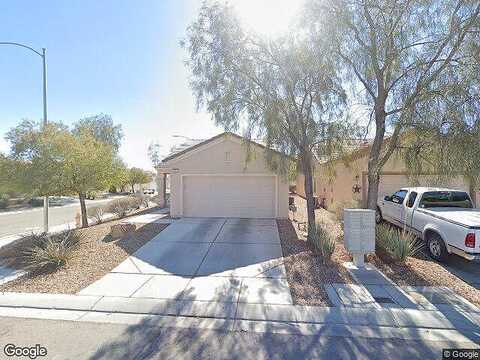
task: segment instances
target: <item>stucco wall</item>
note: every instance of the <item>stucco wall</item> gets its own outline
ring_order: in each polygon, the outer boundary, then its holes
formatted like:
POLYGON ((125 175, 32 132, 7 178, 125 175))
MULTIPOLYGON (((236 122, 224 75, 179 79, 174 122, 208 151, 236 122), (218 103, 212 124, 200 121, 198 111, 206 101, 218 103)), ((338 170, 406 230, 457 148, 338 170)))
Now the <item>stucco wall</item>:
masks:
MULTIPOLYGON (((368 183, 366 179, 366 175, 368 168, 368 153, 366 155, 348 163, 337 162, 332 173, 332 171, 327 170, 326 166, 319 165, 316 169, 316 191, 315 196, 326 199, 326 205, 329 209, 334 207, 338 204, 345 202, 358 201, 361 205, 366 201, 367 187, 368 183), (354 193, 353 188, 357 184, 360 188, 360 192, 354 193)), ((406 173, 406 169, 404 161, 400 157, 393 155, 382 169, 382 173, 392 175, 384 175, 384 178, 399 176, 406 177, 401 173, 406 173)), ((452 186, 458 188, 468 189, 468 183, 461 177, 449 180, 442 184, 437 184, 429 183, 428 177, 424 177, 422 185, 452 186)), ((299 175, 297 179, 297 192, 304 197, 303 175, 299 175)), ((407 182, 401 186, 414 185, 407 182)))
MULTIPOLYGON (((226 136, 193 150, 178 158, 171 160, 168 164, 171 169, 170 182, 171 191, 170 210, 172 216, 182 216, 181 211, 181 174, 270 174, 275 175, 270 170, 265 162, 263 149, 252 144, 251 150, 252 152, 250 161, 246 162, 246 149, 242 142, 234 138, 226 136), (225 153, 229 153, 229 159, 225 153)), ((278 193, 277 200, 277 213, 279 218, 284 218, 288 217, 288 182, 278 175, 277 191, 278 193)))

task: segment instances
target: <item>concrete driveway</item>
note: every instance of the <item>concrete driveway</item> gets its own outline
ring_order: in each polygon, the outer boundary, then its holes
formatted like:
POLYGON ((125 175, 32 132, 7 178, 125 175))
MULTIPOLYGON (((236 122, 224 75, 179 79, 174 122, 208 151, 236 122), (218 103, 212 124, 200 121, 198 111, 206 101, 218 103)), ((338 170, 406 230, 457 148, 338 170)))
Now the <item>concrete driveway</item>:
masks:
POLYGON ((293 304, 286 278, 277 226, 275 219, 227 219, 205 218, 183 218, 176 221, 105 276, 81 291, 80 295, 97 295, 135 298, 166 299, 187 302, 213 302, 223 306, 227 312, 240 303, 275 304, 293 304))

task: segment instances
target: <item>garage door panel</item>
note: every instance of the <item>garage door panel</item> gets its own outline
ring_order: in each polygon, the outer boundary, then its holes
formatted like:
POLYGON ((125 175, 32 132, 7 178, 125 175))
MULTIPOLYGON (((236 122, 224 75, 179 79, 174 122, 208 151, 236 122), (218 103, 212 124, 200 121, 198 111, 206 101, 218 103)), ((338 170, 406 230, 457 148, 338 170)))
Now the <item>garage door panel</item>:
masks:
POLYGON ((214 175, 210 176, 183 176, 183 215, 195 217, 200 216, 219 217, 275 218, 275 177, 271 176, 249 176, 245 175, 237 176, 221 176, 214 175))
POLYGON ((469 191, 468 183, 461 177, 443 180, 439 180, 436 176, 428 175, 419 176, 416 180, 410 179, 405 175, 397 175, 381 175, 379 186, 379 199, 382 199, 386 195, 392 195, 395 191, 399 190, 403 187, 421 186, 453 188, 454 189, 469 191))

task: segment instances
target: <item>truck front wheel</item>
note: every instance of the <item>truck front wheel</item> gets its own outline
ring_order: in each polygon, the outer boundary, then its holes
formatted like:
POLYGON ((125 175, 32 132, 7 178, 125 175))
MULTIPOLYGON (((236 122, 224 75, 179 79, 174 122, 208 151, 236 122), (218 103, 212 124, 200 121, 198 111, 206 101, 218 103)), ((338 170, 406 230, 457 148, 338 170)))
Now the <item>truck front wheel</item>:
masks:
POLYGON ((446 260, 448 256, 448 253, 446 247, 442 238, 438 234, 434 233, 430 233, 427 238, 427 246, 430 256, 434 259, 440 262, 442 262, 446 260))

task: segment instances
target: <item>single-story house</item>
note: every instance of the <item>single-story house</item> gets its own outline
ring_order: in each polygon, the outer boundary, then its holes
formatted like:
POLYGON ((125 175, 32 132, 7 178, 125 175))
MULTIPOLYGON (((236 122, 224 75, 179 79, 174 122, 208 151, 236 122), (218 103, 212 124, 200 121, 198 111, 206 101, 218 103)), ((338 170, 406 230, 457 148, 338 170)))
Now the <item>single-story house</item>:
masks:
MULTIPOLYGON (((368 157, 370 150, 370 146, 366 144, 351 152, 346 159, 333 160, 329 162, 318 162, 315 168, 314 183, 314 196, 318 197, 318 202, 328 209, 333 209, 338 205, 351 204, 353 200, 362 206, 366 206, 368 183, 368 157)), ((411 186, 436 186, 453 188, 468 191, 474 200, 479 193, 475 194, 467 179, 461 176, 453 178, 439 180, 437 176, 425 174, 414 178, 409 177, 404 161, 398 155, 393 155, 382 168, 379 187, 379 198, 392 194, 402 187, 411 186)), ((300 196, 305 196, 304 185, 304 178, 301 174, 297 177, 296 191, 300 196)))
POLYGON ((245 144, 245 139, 233 133, 226 132, 196 144, 166 157, 157 169, 157 187, 160 196, 165 196, 165 184, 168 176, 170 183, 170 214, 174 217, 230 217, 253 218, 288 218, 288 181, 270 170, 264 158, 265 146, 250 140, 249 153, 245 144))

